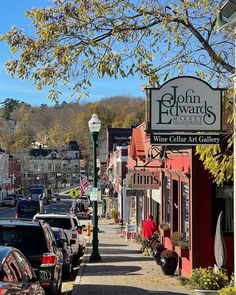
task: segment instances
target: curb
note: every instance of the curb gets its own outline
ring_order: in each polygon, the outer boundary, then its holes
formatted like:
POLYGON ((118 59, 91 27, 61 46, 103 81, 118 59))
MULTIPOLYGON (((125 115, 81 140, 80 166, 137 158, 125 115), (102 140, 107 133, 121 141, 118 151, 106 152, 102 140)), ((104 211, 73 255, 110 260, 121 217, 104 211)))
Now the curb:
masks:
POLYGON ((74 282, 73 289, 71 295, 78 295, 79 293, 80 282, 83 274, 83 270, 85 265, 88 261, 88 259, 89 245, 91 244, 90 239, 90 235, 86 245, 84 253, 79 269, 78 273, 74 282))

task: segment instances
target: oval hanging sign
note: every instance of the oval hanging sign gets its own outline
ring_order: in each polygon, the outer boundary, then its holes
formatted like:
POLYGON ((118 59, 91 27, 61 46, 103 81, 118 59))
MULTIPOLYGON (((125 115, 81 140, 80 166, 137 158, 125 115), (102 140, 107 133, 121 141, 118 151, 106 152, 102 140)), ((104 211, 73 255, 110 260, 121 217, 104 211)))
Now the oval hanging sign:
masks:
POLYGON ((201 79, 189 76, 182 76, 170 80, 165 83, 159 88, 148 88, 149 100, 149 131, 167 132, 168 131, 222 131, 222 94, 224 89, 220 88, 212 88, 211 86, 201 79))

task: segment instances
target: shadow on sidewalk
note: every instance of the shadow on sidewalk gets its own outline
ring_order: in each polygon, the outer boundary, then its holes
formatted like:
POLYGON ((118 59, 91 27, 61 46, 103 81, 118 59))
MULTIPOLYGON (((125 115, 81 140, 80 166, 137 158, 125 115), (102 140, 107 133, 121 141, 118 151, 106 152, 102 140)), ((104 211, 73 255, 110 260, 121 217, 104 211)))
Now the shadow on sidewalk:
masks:
MULTIPOLYGON (((107 256, 103 254, 105 253, 100 252, 102 260, 101 259, 102 263, 106 262, 104 263, 110 262, 108 263, 124 262, 129 261, 137 262, 146 261, 150 260, 151 258, 142 257, 138 257, 122 256, 107 256)), ((155 262, 153 258, 152 259, 155 262)))
POLYGON ((123 275, 139 275, 134 273, 133 272, 141 271, 141 267, 137 266, 123 266, 105 265, 92 265, 86 264, 84 267, 84 276, 98 276, 123 275))
POLYGON ((100 253, 107 254, 121 255, 126 254, 131 254, 129 255, 135 254, 141 256, 141 254, 140 250, 132 250, 128 249, 130 250, 122 249, 117 249, 111 248, 113 249, 103 248, 105 249, 101 248, 100 249, 100 253))
POLYGON ((165 291, 148 291, 140 288, 128 286, 124 286, 98 285, 81 285, 79 289, 79 293, 77 294, 81 294, 88 295, 86 294, 93 295, 98 295, 102 294, 103 295, 119 294, 126 295, 188 295, 185 293, 180 293, 165 291))
POLYGON ((110 247, 114 248, 121 247, 126 247, 129 245, 125 244, 119 244, 121 243, 115 244, 116 243, 112 244, 99 243, 99 247, 102 247, 100 248, 105 247, 110 247))

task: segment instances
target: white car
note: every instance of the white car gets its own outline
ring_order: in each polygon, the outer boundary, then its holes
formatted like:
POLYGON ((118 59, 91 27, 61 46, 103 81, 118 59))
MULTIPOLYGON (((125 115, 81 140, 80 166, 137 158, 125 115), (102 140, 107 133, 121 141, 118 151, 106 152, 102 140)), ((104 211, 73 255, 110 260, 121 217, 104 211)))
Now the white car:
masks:
POLYGON ((75 214, 59 214, 49 213, 43 214, 39 213, 34 216, 34 219, 42 220, 46 221, 51 227, 63 228, 66 233, 69 240, 75 240, 75 244, 72 245, 72 247, 73 255, 75 259, 79 257, 83 254, 85 243, 83 231, 79 221, 75 214))
POLYGON ((87 210, 90 205, 90 199, 88 195, 85 195, 81 196, 76 199, 76 203, 78 204, 82 204, 84 205, 84 209, 87 210))

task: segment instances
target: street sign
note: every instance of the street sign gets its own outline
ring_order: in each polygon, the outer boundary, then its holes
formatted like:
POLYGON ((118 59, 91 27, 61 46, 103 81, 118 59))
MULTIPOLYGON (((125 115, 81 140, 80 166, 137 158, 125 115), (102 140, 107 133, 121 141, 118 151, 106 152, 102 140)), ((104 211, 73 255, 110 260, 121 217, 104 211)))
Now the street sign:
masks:
POLYGON ((90 201, 98 201, 98 189, 96 187, 92 187, 90 190, 90 201))
POLYGON ((2 177, 2 183, 5 184, 10 184, 11 182, 11 178, 6 177, 2 177))
POLYGON ((79 194, 77 190, 76 189, 72 189, 69 193, 70 197, 74 199, 78 197, 79 194))

